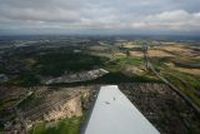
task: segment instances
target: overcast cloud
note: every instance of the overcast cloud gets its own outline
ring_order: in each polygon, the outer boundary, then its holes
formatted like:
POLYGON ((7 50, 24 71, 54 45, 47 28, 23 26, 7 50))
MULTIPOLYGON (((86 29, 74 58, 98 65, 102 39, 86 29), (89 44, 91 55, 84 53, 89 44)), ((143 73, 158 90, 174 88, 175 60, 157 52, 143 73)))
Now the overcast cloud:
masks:
POLYGON ((88 34, 97 33, 131 33, 135 34, 156 33, 172 33, 191 34, 200 33, 200 0, 0 0, 0 34, 17 33, 90 33, 88 34))

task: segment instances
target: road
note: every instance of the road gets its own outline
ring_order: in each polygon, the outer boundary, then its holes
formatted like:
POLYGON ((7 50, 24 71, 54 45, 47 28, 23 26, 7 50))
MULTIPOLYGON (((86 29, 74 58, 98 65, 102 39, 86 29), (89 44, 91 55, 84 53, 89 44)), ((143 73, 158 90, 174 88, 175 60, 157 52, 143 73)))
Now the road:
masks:
POLYGON ((183 98, 186 103, 194 109, 196 113, 200 116, 200 110, 199 106, 198 106, 194 103, 193 102, 190 98, 183 93, 180 89, 167 80, 167 79, 160 75, 160 73, 158 73, 152 64, 149 59, 148 50, 147 48, 149 48, 146 42, 143 47, 144 47, 144 52, 143 50, 144 54, 146 68, 150 70, 160 79, 166 84, 174 91, 182 98, 183 98))

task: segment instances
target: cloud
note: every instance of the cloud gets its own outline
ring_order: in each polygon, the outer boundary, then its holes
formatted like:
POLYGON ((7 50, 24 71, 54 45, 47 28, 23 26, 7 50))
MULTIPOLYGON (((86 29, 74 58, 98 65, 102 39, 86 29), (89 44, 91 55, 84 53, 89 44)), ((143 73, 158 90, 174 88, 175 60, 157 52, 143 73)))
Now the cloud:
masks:
POLYGON ((13 9, 8 12, 4 13, 4 17, 8 17, 6 18, 13 20, 29 21, 33 21, 38 22, 38 21, 43 22, 75 22, 79 20, 80 19, 80 15, 72 10, 64 10, 60 8, 55 8, 53 12, 46 10, 37 10, 29 8, 20 9, 16 8, 14 9, 13 9))
POLYGON ((34 29, 38 29, 50 31, 49 29, 54 29, 68 31, 75 31, 78 29, 82 32, 88 30, 92 32, 98 31, 114 31, 119 28, 119 31, 128 32, 134 31, 138 32, 142 31, 155 32, 165 31, 173 33, 176 32, 187 32, 191 33, 196 32, 200 32, 200 8, 199 10, 200 0, 175 0, 150 0, 114 0, 116 1, 110 0, 0 0, 0 34, 2 29, 7 30, 18 29, 26 31, 30 31, 34 29))
POLYGON ((170 30, 177 31, 190 31, 199 30, 200 26, 200 16, 197 14, 200 14, 200 12, 198 13, 190 13, 183 10, 177 10, 173 11, 168 11, 164 12, 154 15, 147 16, 147 18, 143 21, 147 22, 148 25, 158 29, 164 29, 166 28, 170 30))

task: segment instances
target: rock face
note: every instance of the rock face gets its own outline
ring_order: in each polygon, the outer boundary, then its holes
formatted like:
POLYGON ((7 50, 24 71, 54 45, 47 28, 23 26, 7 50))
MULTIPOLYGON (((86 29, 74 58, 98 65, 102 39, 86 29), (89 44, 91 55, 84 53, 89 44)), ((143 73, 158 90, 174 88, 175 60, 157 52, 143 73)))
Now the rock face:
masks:
POLYGON ((43 83, 47 85, 61 83, 67 83, 82 82, 96 79, 103 76, 108 73, 109 73, 109 72, 101 68, 99 69, 98 69, 87 71, 74 74, 70 75, 64 75, 60 77, 55 78, 44 81, 43 83))
POLYGON ((87 109, 91 101, 91 97, 93 93, 97 93, 93 91, 94 86, 87 86, 65 87, 55 87, 41 86, 30 88, 28 93, 27 89, 18 87, 6 87, 0 86, 0 100, 6 102, 3 110, 1 112, 0 117, 0 125, 2 125, 2 131, 6 133, 18 133, 22 134, 25 133, 38 123, 44 122, 48 124, 53 124, 59 120, 62 119, 74 117, 79 117, 83 115, 83 111, 87 109), (30 90, 32 94, 29 95, 30 90))
POLYGON ((30 128, 39 122, 44 122, 42 121, 49 122, 56 121, 60 119, 68 118, 73 117, 77 117, 82 116, 83 112, 84 104, 87 100, 90 95, 91 90, 90 89, 91 87, 86 88, 88 87, 64 88, 55 88, 55 90, 52 86, 50 89, 46 87, 37 87, 40 89, 35 92, 35 94, 29 101, 24 108, 23 106, 19 108, 27 125, 27 128, 30 128))
POLYGON ((82 116, 83 112, 82 114, 82 111, 81 96, 80 95, 78 96, 73 98, 68 101, 62 105, 60 105, 56 108, 48 113, 44 115, 44 120, 46 121, 50 121, 54 120, 61 119, 68 117, 69 117, 69 118, 74 116, 79 117, 77 116, 82 116))

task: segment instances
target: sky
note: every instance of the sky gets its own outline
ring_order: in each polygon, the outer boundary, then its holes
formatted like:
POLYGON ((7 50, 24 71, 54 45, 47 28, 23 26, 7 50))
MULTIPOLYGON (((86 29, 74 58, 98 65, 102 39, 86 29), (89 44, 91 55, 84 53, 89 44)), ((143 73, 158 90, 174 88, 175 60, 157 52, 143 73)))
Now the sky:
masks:
POLYGON ((179 34, 190 35, 200 34, 200 0, 0 0, 0 34, 79 34, 77 33, 84 34, 179 34))

